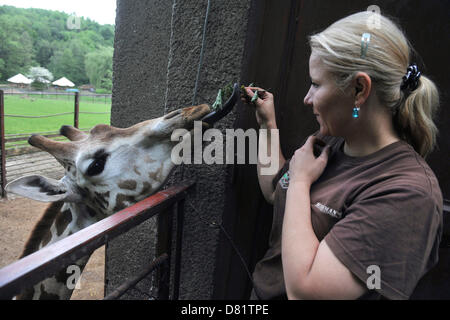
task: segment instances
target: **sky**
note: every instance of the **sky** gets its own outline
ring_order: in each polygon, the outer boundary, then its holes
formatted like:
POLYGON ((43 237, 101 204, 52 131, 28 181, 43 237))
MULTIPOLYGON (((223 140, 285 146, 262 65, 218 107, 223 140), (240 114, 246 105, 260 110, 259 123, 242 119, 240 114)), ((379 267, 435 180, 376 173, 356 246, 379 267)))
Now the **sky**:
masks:
POLYGON ((89 18, 101 24, 115 24, 116 8, 116 0, 0 0, 0 5, 9 5, 22 8, 38 8, 58 11, 62 11, 68 14, 75 14, 76 16, 89 18))

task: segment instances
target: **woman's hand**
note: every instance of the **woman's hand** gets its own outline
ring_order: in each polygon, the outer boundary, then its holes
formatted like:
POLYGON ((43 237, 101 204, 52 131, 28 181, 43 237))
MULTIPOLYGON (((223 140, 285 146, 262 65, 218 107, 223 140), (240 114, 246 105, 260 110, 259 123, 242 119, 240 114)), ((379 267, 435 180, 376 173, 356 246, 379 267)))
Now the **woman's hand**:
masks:
POLYGON ((315 158, 313 151, 314 144, 318 138, 314 136, 310 136, 304 145, 296 151, 290 162, 289 171, 290 179, 289 184, 299 183, 303 183, 309 186, 319 178, 325 169, 326 165, 327 165, 330 148, 328 145, 323 149, 319 157, 315 158))
MULTIPOLYGON (((257 87, 244 87, 248 97, 252 98, 255 94, 254 91, 258 89, 258 99, 253 103, 251 105, 255 106, 256 112, 256 118, 258 123, 260 127, 264 126, 268 128, 276 128, 276 123, 274 103, 274 96, 269 92, 261 88, 257 87)), ((242 98, 243 103, 247 103, 246 99, 242 98)))

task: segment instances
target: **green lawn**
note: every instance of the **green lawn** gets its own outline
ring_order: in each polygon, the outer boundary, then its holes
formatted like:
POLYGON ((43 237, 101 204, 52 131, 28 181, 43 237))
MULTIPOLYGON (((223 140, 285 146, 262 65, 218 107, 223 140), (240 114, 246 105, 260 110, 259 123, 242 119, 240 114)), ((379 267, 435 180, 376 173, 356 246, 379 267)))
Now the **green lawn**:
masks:
MULTIPOLYGON (((5 105, 5 115, 15 115, 38 116, 63 113, 68 112, 74 112, 74 97, 67 98, 58 100, 42 98, 38 96, 31 97, 14 95, 4 95, 5 105)), ((58 131, 62 125, 74 125, 74 114, 64 115, 45 118, 18 118, 5 116, 5 134, 25 133, 46 132, 58 131)), ((85 129, 89 129, 98 124, 110 124, 110 114, 79 114, 79 128, 85 129)), ((110 103, 106 104, 101 102, 92 103, 90 98, 81 97, 79 106, 81 112, 110 112, 111 107, 110 103)))

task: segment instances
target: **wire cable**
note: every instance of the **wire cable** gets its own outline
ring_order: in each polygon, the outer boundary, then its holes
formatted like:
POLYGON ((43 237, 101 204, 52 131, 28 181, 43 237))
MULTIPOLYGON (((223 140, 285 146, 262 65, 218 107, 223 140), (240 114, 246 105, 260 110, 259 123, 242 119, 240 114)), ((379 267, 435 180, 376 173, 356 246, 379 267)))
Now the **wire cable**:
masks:
POLYGON ((196 215, 199 220, 211 227, 218 228, 222 231, 225 236, 235 252, 239 258, 241 263, 244 268, 249 279, 253 287, 256 296, 260 299, 260 295, 258 294, 257 289, 254 283, 253 278, 245 260, 229 234, 224 227, 222 223, 217 223, 213 221, 210 221, 202 217, 201 215, 191 202, 187 201, 187 202, 196 215))
POLYGON ((209 16, 210 10, 211 0, 208 0, 203 29, 203 31, 201 49, 199 62, 197 72, 194 90, 194 94, 193 98, 192 105, 196 105, 198 88, 201 70, 203 62, 204 55, 206 42, 206 33, 209 16))

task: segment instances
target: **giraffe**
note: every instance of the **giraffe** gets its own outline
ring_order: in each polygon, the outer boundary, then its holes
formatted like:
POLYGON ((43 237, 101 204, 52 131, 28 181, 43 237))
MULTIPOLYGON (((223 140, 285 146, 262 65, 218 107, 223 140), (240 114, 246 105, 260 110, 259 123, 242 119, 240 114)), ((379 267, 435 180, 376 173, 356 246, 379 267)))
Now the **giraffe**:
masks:
MULTIPOLYGON (((96 126, 87 134, 71 126, 61 126, 60 133, 70 141, 56 141, 37 135, 31 136, 28 141, 31 145, 48 152, 65 168, 65 176, 58 181, 38 175, 26 176, 10 182, 6 187, 6 191, 39 201, 51 203, 32 232, 24 248, 21 258, 70 235, 120 210, 146 198, 162 187, 175 165, 171 160, 171 151, 175 142, 171 141, 171 132, 180 128, 191 130, 195 121, 200 120, 211 113, 208 105, 203 104, 176 110, 162 117, 145 121, 124 129, 102 124, 96 126)), ((36 284, 14 298, 19 299, 56 299, 65 300, 70 299, 73 289, 67 285, 68 274, 65 267, 54 276, 36 284)), ((75 262, 82 272, 87 262, 89 255, 75 262)))

